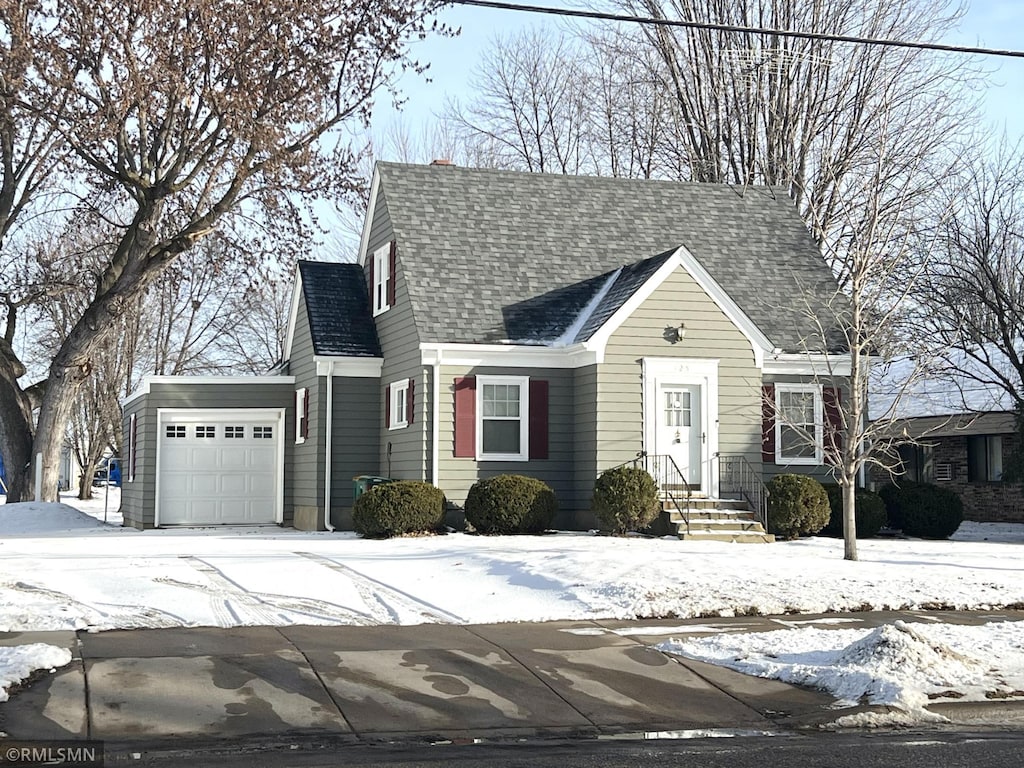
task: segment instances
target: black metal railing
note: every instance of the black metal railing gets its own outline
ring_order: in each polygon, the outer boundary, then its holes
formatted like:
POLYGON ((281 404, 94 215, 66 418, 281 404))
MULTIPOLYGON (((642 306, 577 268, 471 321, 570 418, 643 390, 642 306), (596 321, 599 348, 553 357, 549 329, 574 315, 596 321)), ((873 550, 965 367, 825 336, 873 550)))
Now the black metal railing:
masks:
POLYGON ((690 502, 692 495, 692 488, 671 455, 650 454, 640 451, 635 458, 617 466, 630 466, 642 468, 650 474, 658 486, 661 496, 671 504, 679 513, 682 518, 687 534, 689 530, 689 522, 690 502))
POLYGON ((743 498, 750 506, 764 530, 768 530, 767 515, 767 503, 769 492, 761 478, 761 473, 742 455, 731 455, 719 454, 717 458, 719 475, 719 495, 736 494, 743 498))

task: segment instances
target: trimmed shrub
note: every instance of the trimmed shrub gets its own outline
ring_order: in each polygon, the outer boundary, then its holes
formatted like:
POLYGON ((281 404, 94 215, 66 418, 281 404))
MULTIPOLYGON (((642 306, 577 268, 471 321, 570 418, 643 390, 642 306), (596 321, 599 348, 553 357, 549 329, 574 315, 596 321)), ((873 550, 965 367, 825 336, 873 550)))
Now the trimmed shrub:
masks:
POLYGON ((418 481, 396 481, 372 487, 357 498, 353 508, 353 529, 364 536, 374 538, 387 538, 404 534, 442 531, 445 517, 446 505, 443 492, 429 483, 418 481))
MULTIPOLYGON (((888 523, 885 504, 879 495, 865 489, 857 489, 855 493, 856 538, 872 538, 888 523)), ((842 488, 839 484, 823 484, 828 497, 831 513, 828 524, 820 531, 821 535, 842 538, 843 532, 842 488)))
POLYGON ((963 520, 963 507, 961 499, 951 490, 927 483, 902 482, 899 486, 891 485, 881 489, 880 494, 885 500, 891 523, 895 528, 894 516, 899 522, 899 527, 906 535, 928 539, 946 539, 956 531, 963 520))
POLYGON ((808 476, 793 474, 780 474, 767 483, 769 493, 768 504, 769 531, 782 538, 792 538, 817 533, 828 523, 830 514, 828 497, 820 482, 808 476))
POLYGON ((619 534, 646 528, 656 519, 661 509, 657 484, 648 472, 641 468, 626 466, 607 470, 598 477, 593 493, 591 507, 604 529, 619 534))
POLYGON ((471 488, 465 503, 465 519, 478 532, 484 534, 508 534, 541 533, 550 527, 557 512, 557 500, 553 491, 547 484, 535 478, 520 475, 504 474, 476 482, 471 488))

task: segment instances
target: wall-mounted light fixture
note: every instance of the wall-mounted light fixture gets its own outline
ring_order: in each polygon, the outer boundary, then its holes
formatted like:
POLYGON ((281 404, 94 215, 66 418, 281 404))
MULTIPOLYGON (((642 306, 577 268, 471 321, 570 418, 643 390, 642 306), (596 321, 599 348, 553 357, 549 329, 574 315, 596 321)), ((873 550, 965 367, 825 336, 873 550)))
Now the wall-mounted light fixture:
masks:
POLYGON ((685 324, 681 322, 678 326, 668 326, 664 329, 663 338, 671 344, 675 344, 681 341, 685 337, 686 331, 685 324))

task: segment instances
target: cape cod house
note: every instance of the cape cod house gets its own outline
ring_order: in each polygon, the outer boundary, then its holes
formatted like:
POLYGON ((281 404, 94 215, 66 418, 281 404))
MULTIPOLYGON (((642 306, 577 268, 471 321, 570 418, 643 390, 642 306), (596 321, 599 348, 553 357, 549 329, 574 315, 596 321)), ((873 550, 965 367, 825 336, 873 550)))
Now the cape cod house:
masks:
POLYGON ((126 459, 122 505, 126 523, 141 528, 179 524, 279 523, 303 528, 350 527, 354 476, 372 475, 429 481, 442 489, 456 512, 476 479, 507 472, 533 475, 550 484, 559 498, 562 527, 590 526, 589 499, 598 473, 646 454, 645 463, 666 487, 685 487, 693 497, 747 493, 777 472, 796 471, 826 477, 823 454, 844 380, 843 339, 827 307, 838 287, 789 197, 780 189, 534 174, 467 168, 378 163, 356 263, 300 262, 281 371, 266 377, 153 378, 124 402, 126 459))

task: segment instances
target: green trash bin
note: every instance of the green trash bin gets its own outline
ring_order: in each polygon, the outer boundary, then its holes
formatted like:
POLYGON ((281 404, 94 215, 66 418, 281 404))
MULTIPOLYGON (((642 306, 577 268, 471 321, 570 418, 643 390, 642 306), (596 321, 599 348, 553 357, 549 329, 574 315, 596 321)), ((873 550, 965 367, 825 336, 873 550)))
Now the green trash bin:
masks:
POLYGON ((368 475, 361 475, 353 478, 354 487, 353 490, 353 501, 357 499, 364 493, 376 486, 387 483, 392 482, 392 478, 368 475))

